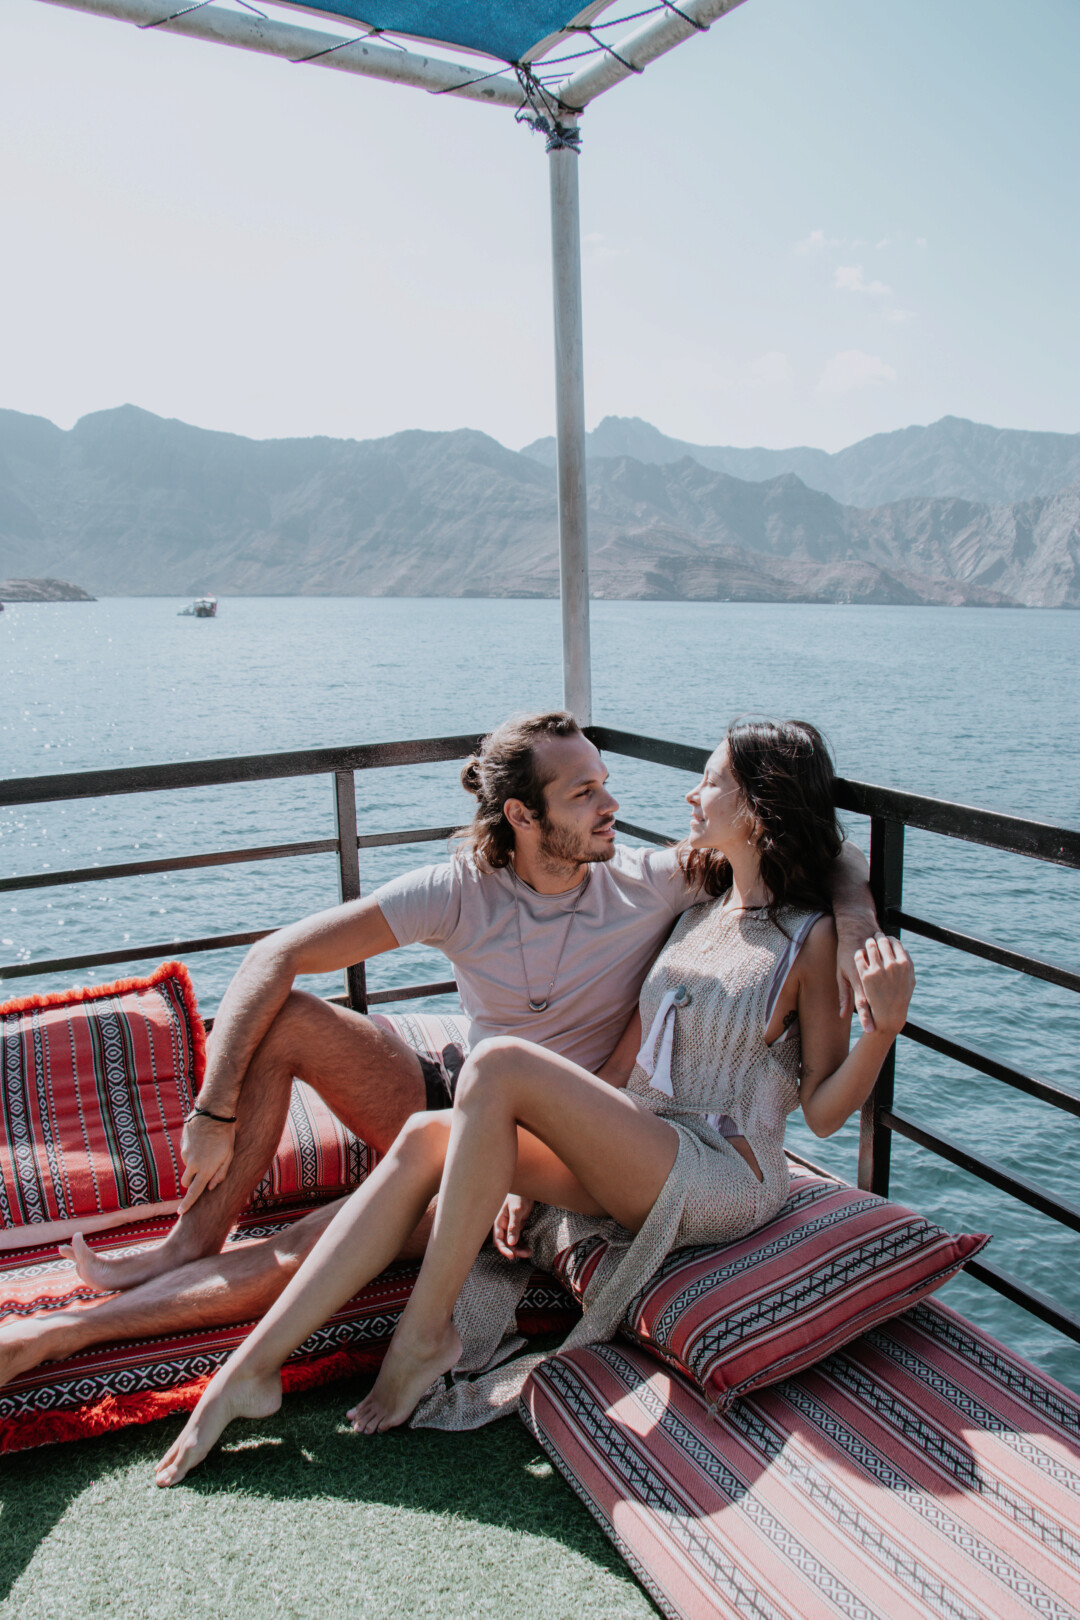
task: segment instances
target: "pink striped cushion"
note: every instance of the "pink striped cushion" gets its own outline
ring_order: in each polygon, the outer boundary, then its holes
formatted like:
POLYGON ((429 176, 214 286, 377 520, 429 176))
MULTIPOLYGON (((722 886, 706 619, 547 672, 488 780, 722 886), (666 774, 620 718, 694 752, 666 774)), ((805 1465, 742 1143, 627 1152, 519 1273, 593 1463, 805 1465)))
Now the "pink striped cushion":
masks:
POLYGON ((951 1312, 927 1302, 790 1379, 748 1396, 717 1417, 697 1391, 633 1345, 612 1343, 549 1358, 533 1373, 522 1394, 522 1416, 552 1460, 625 1557, 668 1620, 1068 1620, 1080 1614, 1080 1410, 1076 1397, 951 1312))
MULTIPOLYGON (((700 1246, 673 1252, 628 1308, 621 1331, 690 1377, 719 1411, 726 1411, 737 1396, 795 1373, 931 1293, 989 1242, 988 1234, 955 1236, 901 1205, 815 1173, 795 1169, 788 1201, 773 1220, 737 1242, 721 1246, 700 1246)), ((580 1299, 607 1244, 592 1237, 563 1252, 556 1261, 556 1276, 580 1299)))

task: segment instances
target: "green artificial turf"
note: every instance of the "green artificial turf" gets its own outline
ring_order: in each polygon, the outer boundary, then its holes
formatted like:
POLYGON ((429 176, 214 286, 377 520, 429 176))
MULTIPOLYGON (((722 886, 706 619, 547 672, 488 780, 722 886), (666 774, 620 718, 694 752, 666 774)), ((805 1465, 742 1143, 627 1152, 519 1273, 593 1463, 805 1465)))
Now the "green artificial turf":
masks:
POLYGON ((46 1447, 0 1458, 0 1616, 33 1620, 81 1620, 90 1615, 142 1620, 232 1620, 236 1617, 440 1617, 505 1616, 523 1620, 635 1620, 658 1612, 588 1513, 517 1419, 504 1420, 469 1435, 404 1430, 366 1439, 351 1435, 342 1417, 356 1386, 339 1384, 287 1399, 276 1417, 231 1429, 217 1452, 181 1486, 162 1492, 153 1484, 152 1465, 183 1426, 179 1417, 92 1441, 46 1447))

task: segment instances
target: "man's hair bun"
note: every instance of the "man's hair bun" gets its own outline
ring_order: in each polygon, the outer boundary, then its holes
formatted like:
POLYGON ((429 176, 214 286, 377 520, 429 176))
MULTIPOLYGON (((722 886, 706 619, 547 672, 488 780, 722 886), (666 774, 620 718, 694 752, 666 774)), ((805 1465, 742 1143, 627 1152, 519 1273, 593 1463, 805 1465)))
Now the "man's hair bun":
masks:
POLYGON ((478 756, 473 755, 467 760, 461 771, 461 783, 465 791, 477 797, 481 790, 481 762, 478 756))

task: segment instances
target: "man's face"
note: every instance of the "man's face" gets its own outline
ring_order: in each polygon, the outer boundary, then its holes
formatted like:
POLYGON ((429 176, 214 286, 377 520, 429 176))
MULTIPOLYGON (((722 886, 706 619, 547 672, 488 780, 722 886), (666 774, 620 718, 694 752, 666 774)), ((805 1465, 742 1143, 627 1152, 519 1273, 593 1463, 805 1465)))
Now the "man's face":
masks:
POLYGON ((608 773, 595 746, 581 735, 568 738, 545 738, 537 745, 538 763, 542 774, 550 776, 545 792, 545 815, 539 820, 540 842, 538 854, 548 860, 573 864, 610 861, 614 852, 615 838, 614 818, 619 806, 606 787, 608 773))

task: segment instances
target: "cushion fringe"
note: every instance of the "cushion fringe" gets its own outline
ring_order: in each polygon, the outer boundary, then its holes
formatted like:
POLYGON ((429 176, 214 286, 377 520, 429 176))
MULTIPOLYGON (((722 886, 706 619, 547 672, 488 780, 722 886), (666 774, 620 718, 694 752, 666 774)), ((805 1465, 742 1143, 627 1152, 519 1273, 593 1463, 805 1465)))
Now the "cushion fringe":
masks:
POLYGON ((176 979, 191 1026, 194 1063, 194 1081, 196 1093, 201 1084, 205 1068, 206 1054, 206 1033, 198 1008, 194 988, 186 965, 178 961, 169 961, 162 964, 149 975, 116 981, 108 985, 73 987, 67 990, 29 995, 0 1004, 0 1017, 53 1007, 75 1005, 102 998, 150 989, 169 978, 176 979))

